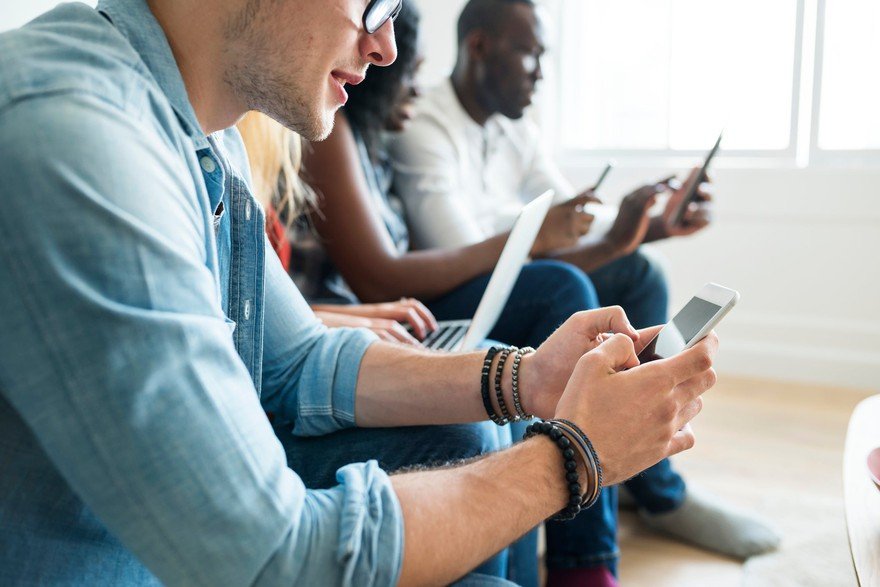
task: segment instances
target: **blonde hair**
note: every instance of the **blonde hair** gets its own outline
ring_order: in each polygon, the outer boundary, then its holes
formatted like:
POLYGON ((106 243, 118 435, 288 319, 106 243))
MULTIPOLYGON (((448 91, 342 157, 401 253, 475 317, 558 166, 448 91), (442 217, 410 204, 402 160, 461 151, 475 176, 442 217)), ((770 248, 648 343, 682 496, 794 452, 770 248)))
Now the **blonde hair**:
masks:
POLYGON ((278 215, 289 225, 315 202, 315 193, 300 177, 302 162, 302 141, 301 137, 262 113, 251 111, 236 125, 242 135, 249 159, 254 197, 266 208, 273 207, 278 215))

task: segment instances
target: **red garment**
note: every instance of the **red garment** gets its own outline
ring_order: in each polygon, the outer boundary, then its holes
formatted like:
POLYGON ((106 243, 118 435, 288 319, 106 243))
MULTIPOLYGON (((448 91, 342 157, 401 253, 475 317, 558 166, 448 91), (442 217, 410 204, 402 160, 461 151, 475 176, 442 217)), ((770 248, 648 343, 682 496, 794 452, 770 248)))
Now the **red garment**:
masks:
POLYGON ((273 207, 269 206, 266 211, 266 230, 270 243, 280 260, 285 270, 289 272, 291 260, 291 244, 287 237, 285 226, 281 221, 273 207))

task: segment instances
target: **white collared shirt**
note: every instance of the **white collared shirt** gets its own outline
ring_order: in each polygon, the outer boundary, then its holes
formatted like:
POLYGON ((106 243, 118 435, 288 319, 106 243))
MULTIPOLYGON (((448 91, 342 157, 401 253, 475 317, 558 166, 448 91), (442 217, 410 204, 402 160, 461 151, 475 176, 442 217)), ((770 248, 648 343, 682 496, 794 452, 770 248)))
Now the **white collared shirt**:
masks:
POLYGON ((449 248, 473 244, 510 229, 523 205, 548 189, 556 189, 556 202, 572 197, 574 191, 542 147, 537 125, 527 117, 516 121, 494 114, 483 127, 476 123, 461 105, 449 79, 429 91, 417 103, 416 114, 406 130, 390 138, 389 147, 395 170, 394 191, 404 202, 414 248, 449 248))

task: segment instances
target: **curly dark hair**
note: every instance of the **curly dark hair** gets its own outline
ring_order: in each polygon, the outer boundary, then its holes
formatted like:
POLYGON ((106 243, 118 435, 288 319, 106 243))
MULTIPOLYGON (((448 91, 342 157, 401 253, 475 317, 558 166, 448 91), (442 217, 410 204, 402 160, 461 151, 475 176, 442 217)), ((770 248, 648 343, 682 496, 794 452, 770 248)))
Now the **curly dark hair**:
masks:
POLYGON ((418 34, 420 15, 412 0, 404 0, 402 8, 393 25, 397 44, 398 56, 395 62, 387 67, 370 67, 366 78, 361 84, 348 88, 349 100, 343 111, 354 131, 362 137, 372 158, 377 159, 380 136, 394 108, 396 99, 406 75, 413 75, 418 56, 418 34))

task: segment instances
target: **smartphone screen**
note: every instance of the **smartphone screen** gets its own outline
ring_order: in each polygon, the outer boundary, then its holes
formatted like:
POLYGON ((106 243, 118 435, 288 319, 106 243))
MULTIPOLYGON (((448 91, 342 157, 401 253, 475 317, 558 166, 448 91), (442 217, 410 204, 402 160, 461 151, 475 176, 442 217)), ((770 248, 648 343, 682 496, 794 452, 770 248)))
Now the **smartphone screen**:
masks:
POLYGON ((644 363, 659 359, 669 358, 683 351, 713 318, 721 311, 722 307, 698 297, 693 297, 684 307, 658 334, 643 350, 638 356, 639 362, 644 363))

